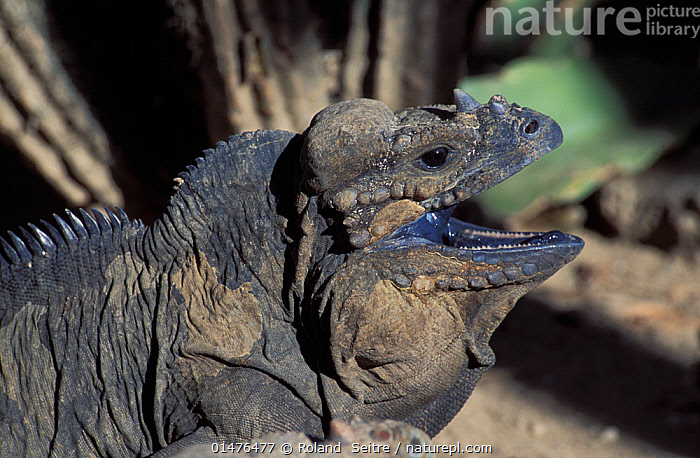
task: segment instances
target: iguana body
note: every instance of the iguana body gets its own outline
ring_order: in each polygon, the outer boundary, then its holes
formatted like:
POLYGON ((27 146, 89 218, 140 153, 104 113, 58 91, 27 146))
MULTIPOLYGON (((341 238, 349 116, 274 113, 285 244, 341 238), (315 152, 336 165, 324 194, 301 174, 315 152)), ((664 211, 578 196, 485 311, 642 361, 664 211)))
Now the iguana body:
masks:
POLYGON ((505 179, 561 143, 561 130, 550 118, 495 96, 483 106, 458 90, 456 106, 437 106, 392 112, 379 102, 362 99, 331 105, 316 116, 304 135, 272 130, 249 133, 221 142, 189 168, 162 218, 148 228, 121 215, 83 214, 11 235, 0 258, 0 442, 8 455, 146 455, 158 451, 163 455, 218 436, 236 442, 276 431, 300 431, 317 439, 327 435, 330 419, 397 419, 436 435, 460 409, 483 372, 495 362, 487 340, 517 299, 573 259, 583 246, 579 238, 555 232, 544 234, 489 233, 449 218, 453 205, 505 179))

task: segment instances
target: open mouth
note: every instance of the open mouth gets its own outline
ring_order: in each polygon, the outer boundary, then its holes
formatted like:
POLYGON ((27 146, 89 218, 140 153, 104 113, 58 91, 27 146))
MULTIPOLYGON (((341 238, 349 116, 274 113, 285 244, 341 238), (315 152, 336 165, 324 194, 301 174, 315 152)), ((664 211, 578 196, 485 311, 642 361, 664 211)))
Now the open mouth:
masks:
POLYGON ((415 220, 402 226, 375 245, 376 249, 383 249, 435 245, 444 247, 445 251, 468 251, 472 252, 493 250, 502 251, 527 251, 556 246, 567 247, 583 245, 582 241, 577 237, 557 231, 541 232, 509 232, 477 226, 451 217, 456 205, 434 211, 425 213, 415 220))

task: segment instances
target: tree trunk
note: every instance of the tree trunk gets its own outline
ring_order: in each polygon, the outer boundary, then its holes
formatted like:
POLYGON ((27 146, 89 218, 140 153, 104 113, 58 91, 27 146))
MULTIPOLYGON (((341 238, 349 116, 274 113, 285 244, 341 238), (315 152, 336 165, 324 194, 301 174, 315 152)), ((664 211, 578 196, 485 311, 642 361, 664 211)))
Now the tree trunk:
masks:
MULTIPOLYGON (((122 205, 147 221, 158 216, 171 190, 171 180, 207 146, 230 135, 256 129, 280 129, 302 132, 320 109, 339 100, 360 97, 379 98, 391 108, 451 102, 451 91, 466 69, 466 39, 470 1, 352 0, 321 2, 314 0, 170 0, 145 8, 140 2, 105 4, 98 8, 88 3, 0 0, 0 140, 9 152, 4 154, 5 171, 0 171, 0 191, 7 195, 32 196, 40 186, 25 177, 40 176, 53 190, 54 197, 23 206, 14 199, 0 203, 0 212, 37 220, 56 210, 56 199, 71 207, 94 205, 122 205), (31 174, 9 172, 15 164, 7 154, 19 156, 31 174), (189 56, 189 69, 170 59, 180 54, 189 56), (190 72, 198 81, 186 79, 190 72)), ((5 228, 12 228, 17 222, 7 217, 5 228)))

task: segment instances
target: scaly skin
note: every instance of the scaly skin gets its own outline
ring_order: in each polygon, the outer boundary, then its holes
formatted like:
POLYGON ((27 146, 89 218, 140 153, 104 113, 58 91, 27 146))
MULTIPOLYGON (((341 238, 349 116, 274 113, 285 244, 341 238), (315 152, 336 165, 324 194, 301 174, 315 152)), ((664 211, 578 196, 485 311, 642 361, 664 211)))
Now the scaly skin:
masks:
POLYGON ((583 246, 581 240, 558 232, 519 234, 495 232, 450 219, 453 205, 498 183, 561 144, 561 130, 550 118, 495 96, 484 106, 457 90, 456 105, 412 108, 393 113, 379 102, 362 99, 334 104, 318 114, 304 134, 265 130, 236 136, 208 151, 185 174, 163 217, 150 227, 128 221, 125 215, 67 217, 1 241, 5 255, 0 257, 0 435, 7 454, 111 456, 170 455, 218 438, 236 442, 279 431, 298 431, 318 439, 332 433, 331 420, 349 421, 353 417, 402 420, 435 436, 458 412, 483 372, 495 362, 488 339, 516 300, 574 258, 583 246))
POLYGON ((316 348, 328 349, 333 368, 321 373, 331 415, 341 417, 348 411, 367 417, 404 419, 435 436, 459 410, 485 369, 495 362, 487 341, 518 298, 545 280, 577 255, 583 244, 578 238, 556 232, 511 234, 479 228, 448 218, 454 204, 491 187, 560 145, 563 133, 553 120, 532 110, 508 103, 498 95, 482 106, 465 94, 457 91, 458 107, 441 106, 404 110, 393 114, 376 100, 350 101, 330 107, 315 117, 307 134, 302 188, 312 195, 309 214, 317 214, 314 246, 324 245, 323 238, 330 236, 338 245, 346 233, 350 252, 333 255, 333 249, 324 250, 322 256, 304 264, 320 271, 313 283, 312 312, 316 318, 302 321, 315 323, 316 348), (365 134, 356 137, 345 133, 351 127, 365 134))

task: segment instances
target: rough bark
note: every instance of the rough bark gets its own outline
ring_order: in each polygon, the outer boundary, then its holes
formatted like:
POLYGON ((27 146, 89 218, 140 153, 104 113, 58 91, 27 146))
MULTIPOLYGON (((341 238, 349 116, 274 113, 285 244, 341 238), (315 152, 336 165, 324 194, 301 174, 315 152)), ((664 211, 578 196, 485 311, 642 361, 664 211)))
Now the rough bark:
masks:
POLYGON ((0 103, 0 134, 10 139, 17 150, 71 205, 85 205, 95 202, 111 205, 123 205, 123 194, 112 178, 110 170, 111 155, 106 135, 75 88, 56 55, 45 29, 44 3, 39 0, 28 2, 1 0, 0 5, 0 103))
MULTIPOLYGON (((433 2, 386 0, 348 0, 331 3, 312 0, 169 0, 141 15, 130 15, 128 6, 106 6, 114 11, 98 14, 94 9, 36 0, 24 2, 0 0, 0 139, 8 152, 21 158, 29 171, 22 176, 43 178, 67 206, 124 205, 148 221, 158 217, 150 209, 160 208, 171 179, 183 166, 171 169, 157 164, 152 167, 164 176, 143 173, 165 157, 150 146, 165 149, 190 142, 203 148, 236 133, 264 128, 302 132, 316 112, 339 100, 361 97, 379 98, 391 108, 451 101, 451 90, 466 67, 466 36, 470 1, 444 0, 433 2), (145 88, 153 77, 186 91, 182 98, 200 103, 201 113, 182 103, 187 119, 178 110, 153 110, 159 96, 173 97, 167 90, 140 101, 144 106, 134 106, 130 96, 138 92, 128 86, 143 72, 145 88), (142 30, 155 31, 143 37, 159 37, 160 43, 144 42, 132 69, 120 68, 133 43, 125 43, 112 31, 130 27, 130 20, 142 30), (150 129, 153 136, 158 135, 157 126, 170 124, 174 130, 191 125, 193 139, 200 139, 205 128, 208 142, 195 141, 180 133, 165 141, 142 141, 140 151, 131 137, 147 135, 154 116, 173 118, 170 123, 161 119, 150 129), (199 78, 198 84, 176 75, 180 64, 160 61, 169 58, 162 49, 188 49, 191 68, 199 78), (86 55, 84 47, 76 51, 76 40, 93 40, 86 55), (117 21, 99 29, 84 24, 117 21), (97 63, 95 58, 117 62, 110 67, 97 63), (153 184, 144 182, 143 177, 160 182, 154 194, 153 184), (196 130, 200 119, 204 119, 202 133, 196 130)), ((11 196, 34 192, 33 184, 9 174, 2 179, 11 196)), ((43 209, 27 210, 21 219, 45 217, 56 204, 43 209)), ((197 149, 190 150, 193 159, 198 153, 197 149)))
POLYGON ((303 1, 285 2, 278 1, 172 0, 171 5, 184 33, 193 56, 197 56, 200 76, 206 93, 206 107, 210 136, 219 139, 225 134, 264 127, 302 130, 315 113, 329 104, 344 99, 363 97, 377 98, 393 108, 450 101, 451 90, 466 62, 466 56, 462 48, 466 35, 467 2, 442 0, 437 2, 360 0, 340 3, 342 18, 314 8, 314 2, 303 1))

